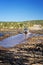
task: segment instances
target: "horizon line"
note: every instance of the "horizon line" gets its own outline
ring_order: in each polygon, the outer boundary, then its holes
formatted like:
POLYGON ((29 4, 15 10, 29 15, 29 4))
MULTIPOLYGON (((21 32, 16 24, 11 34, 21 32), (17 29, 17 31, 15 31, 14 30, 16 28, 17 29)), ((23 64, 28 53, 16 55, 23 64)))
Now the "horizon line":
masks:
POLYGON ((39 20, 37 21, 41 20, 42 22, 43 19, 36 19, 38 20, 35 19, 33 20, 28 20, 16 21, 11 20, 13 21, 0 21, 1 22, 20 22, 31 21, 35 21, 39 20))

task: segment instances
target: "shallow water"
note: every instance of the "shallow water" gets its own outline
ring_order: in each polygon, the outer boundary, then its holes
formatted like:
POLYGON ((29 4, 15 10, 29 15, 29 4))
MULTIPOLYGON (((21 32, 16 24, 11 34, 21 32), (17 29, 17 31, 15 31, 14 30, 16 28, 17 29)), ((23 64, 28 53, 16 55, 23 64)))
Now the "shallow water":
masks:
MULTIPOLYGON (((7 47, 11 47, 22 42, 25 38, 25 34, 23 33, 24 34, 20 34, 13 36, 9 37, 1 41, 0 42, 0 46, 7 47)), ((36 34, 28 33, 26 37, 27 38, 35 36, 40 36, 40 34, 36 34)))
POLYGON ((0 33, 0 37, 3 36, 5 35, 2 33, 0 33))

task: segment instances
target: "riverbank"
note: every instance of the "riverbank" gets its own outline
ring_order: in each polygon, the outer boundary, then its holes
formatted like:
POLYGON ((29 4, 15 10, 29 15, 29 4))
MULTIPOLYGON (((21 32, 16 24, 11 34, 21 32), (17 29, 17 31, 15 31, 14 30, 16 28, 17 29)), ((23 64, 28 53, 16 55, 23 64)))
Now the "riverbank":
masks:
POLYGON ((0 36, 0 41, 2 41, 2 40, 12 36, 14 36, 22 32, 21 30, 11 30, 7 31, 0 31, 0 34, 3 36, 0 36))
POLYGON ((43 49, 43 36, 35 36, 37 37, 28 38, 26 41, 26 42, 18 44, 12 47, 8 48, 5 48, 9 50, 7 50, 3 49, 5 50, 1 49, 0 52, 0 65, 37 65, 35 64, 39 65, 43 65, 43 51, 42 53, 43 49))
MULTIPOLYGON (((30 45, 28 44, 32 45, 30 44, 34 45, 39 44, 43 44, 43 36, 37 36, 35 37, 36 36, 26 39, 26 42, 24 39, 24 42, 17 44, 14 46, 15 47, 21 47, 23 44, 25 48, 25 44, 30 45)), ((14 47, 12 47, 10 47, 11 49, 14 47)), ((27 47, 29 47, 28 45, 27 47)))
MULTIPOLYGON (((11 36, 14 36, 20 33, 24 33, 23 30, 14 30, 16 31, 11 31, 7 32, 9 31, 4 31, 0 32, 1 33, 5 35, 1 36, 0 37, 0 41, 2 41, 2 40, 11 36)), ((32 30, 28 31, 34 34, 43 34, 43 30, 37 30, 39 31, 32 30)))
POLYGON ((43 34, 43 30, 30 30, 31 33, 42 34, 43 34))

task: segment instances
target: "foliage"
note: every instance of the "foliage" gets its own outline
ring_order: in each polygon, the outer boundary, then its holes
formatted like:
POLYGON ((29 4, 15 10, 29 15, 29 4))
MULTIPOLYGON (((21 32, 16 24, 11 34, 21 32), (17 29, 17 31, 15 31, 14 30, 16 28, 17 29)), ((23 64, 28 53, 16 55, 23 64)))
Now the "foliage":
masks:
POLYGON ((34 25, 35 24, 41 24, 43 27, 43 20, 31 20, 33 21, 29 21, 17 22, 11 21, 13 22, 1 22, 0 20, 0 29, 3 28, 11 28, 9 27, 18 28, 22 28, 26 26, 26 27, 30 27, 34 25))

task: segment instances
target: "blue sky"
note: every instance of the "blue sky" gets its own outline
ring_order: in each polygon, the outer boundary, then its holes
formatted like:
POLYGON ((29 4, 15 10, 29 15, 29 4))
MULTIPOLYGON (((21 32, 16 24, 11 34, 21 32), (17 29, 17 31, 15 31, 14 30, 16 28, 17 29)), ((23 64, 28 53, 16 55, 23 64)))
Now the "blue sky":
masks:
POLYGON ((33 20, 43 20, 43 0, 0 0, 0 21, 20 21, 33 20))

